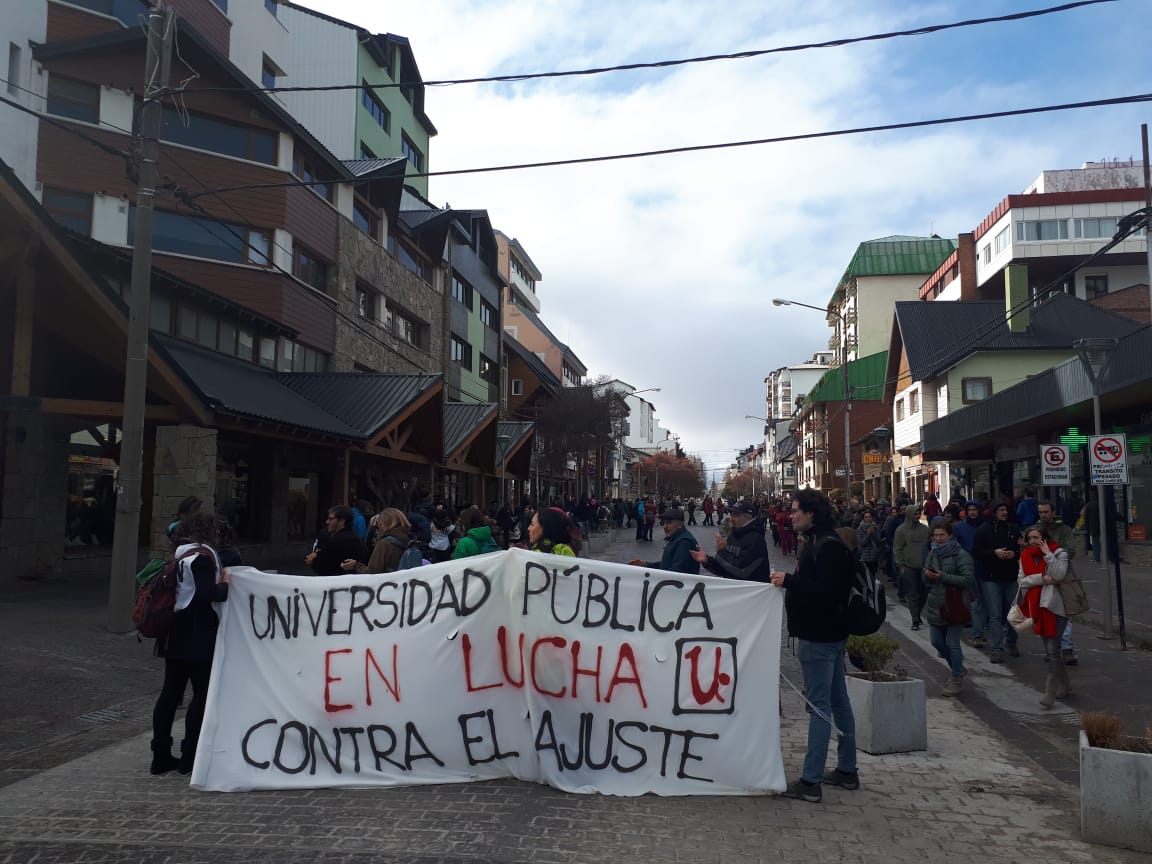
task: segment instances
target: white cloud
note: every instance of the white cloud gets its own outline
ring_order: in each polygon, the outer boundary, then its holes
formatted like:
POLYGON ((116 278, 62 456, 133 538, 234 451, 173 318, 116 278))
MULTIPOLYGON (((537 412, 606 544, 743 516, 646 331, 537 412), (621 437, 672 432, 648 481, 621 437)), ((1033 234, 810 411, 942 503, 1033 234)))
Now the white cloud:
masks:
MULTIPOLYGON (((772 295, 825 303, 859 242, 888 234, 954 234, 972 229, 1003 196, 1019 191, 1040 172, 1135 148, 1136 108, 854 136, 581 166, 431 179, 432 199, 459 207, 487 207, 496 226, 521 241, 545 275, 540 287, 544 319, 592 368, 643 386, 662 386, 656 407, 664 425, 680 433, 686 449, 708 451, 708 464, 727 461, 719 451, 758 439, 760 427, 741 418, 763 411, 763 376, 824 348, 828 336, 822 316, 772 308, 772 295)), ((428 88, 426 108, 441 134, 432 143, 431 170, 554 159, 769 137, 1067 101, 1068 93, 1045 85, 1051 49, 1021 41, 1019 52, 1035 51, 1035 74, 1000 69, 997 56, 964 57, 953 75, 908 57, 919 44, 910 39, 650 71, 528 83, 428 88)), ((868 33, 964 18, 969 4, 848 4, 826 0, 802 4, 649 2, 618 4, 542 2, 442 2, 381 5, 360 0, 316 0, 323 10, 371 29, 409 36, 425 79, 558 69, 743 50, 868 33)), ((1077 63, 1077 50, 1059 54, 1062 67, 1077 63)))

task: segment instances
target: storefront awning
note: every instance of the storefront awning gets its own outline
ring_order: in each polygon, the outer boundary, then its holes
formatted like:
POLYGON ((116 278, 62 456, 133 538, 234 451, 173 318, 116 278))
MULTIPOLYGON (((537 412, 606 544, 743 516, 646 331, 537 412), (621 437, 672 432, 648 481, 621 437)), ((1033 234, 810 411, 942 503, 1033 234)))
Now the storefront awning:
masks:
POLYGON ((497 405, 493 403, 471 403, 449 402, 444 404, 444 461, 449 467, 460 468, 471 466, 493 473, 495 469, 497 405))
MULTIPOLYGON (((1092 428, 1092 384, 1080 360, 1073 359, 970 406, 925 425, 922 429, 923 454, 926 461, 944 461, 993 457, 995 441, 1070 426, 1092 428)), ((1102 415, 1106 423, 1126 422, 1129 415, 1147 410, 1149 393, 1152 389, 1152 330, 1147 325, 1119 341, 1101 382, 1102 415)))

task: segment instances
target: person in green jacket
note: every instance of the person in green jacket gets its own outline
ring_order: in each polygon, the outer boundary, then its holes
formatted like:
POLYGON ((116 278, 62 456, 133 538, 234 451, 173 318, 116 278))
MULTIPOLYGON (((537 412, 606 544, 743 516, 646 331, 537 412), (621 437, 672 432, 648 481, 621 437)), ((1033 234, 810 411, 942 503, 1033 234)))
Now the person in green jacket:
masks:
POLYGON ((629 564, 695 575, 699 575, 699 565, 691 553, 699 548, 698 541, 685 526, 685 515, 681 509, 668 509, 660 516, 665 534, 665 547, 660 561, 647 562, 640 559, 633 559, 629 564))
POLYGON ((924 613, 931 627, 931 640, 940 657, 950 664, 951 678, 942 691, 943 696, 959 696, 965 673, 961 640, 964 627, 971 619, 969 595, 975 584, 975 570, 972 556, 955 540, 952 524, 944 517, 938 517, 932 522, 931 546, 924 564, 924 578, 929 588, 924 613), (948 604, 950 588, 958 591, 958 603, 948 604))
POLYGON ((495 542, 485 516, 479 508, 473 506, 466 509, 460 516, 457 525, 464 535, 458 540, 452 555, 452 560, 500 551, 499 545, 495 542))
POLYGON ((925 597, 922 576, 924 561, 924 548, 930 539, 930 529, 920 521, 922 509, 913 503, 905 507, 904 522, 895 529, 893 540, 893 561, 899 572, 898 594, 907 603, 912 619, 912 630, 919 630, 922 622, 921 618, 925 597))
POLYGON ((535 512, 528 527, 528 537, 532 550, 557 555, 576 557, 576 552, 572 546, 571 531, 573 527, 566 513, 556 508, 547 507, 535 512))

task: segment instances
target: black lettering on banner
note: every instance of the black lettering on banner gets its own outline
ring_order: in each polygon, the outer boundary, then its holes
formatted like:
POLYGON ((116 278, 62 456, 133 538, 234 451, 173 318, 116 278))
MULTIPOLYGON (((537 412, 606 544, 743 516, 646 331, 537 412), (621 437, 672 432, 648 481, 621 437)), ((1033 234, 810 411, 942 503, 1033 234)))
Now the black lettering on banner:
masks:
POLYGON ((336 595, 342 593, 351 594, 350 589, 343 588, 331 589, 325 592, 329 599, 326 631, 327 635, 351 635, 351 619, 349 616, 349 630, 339 630, 335 629, 335 617, 338 611, 338 607, 336 595))
MULTIPOLYGON (((620 595, 621 577, 617 576, 614 580, 613 596, 613 600, 611 608, 611 620, 610 625, 611 629, 631 632, 635 630, 635 626, 631 624, 623 624, 618 620, 617 615, 620 605, 620 595)), ((646 597, 648 584, 646 580, 643 589, 641 603, 641 610, 646 597)), ((643 615, 641 611, 640 620, 640 626, 643 630, 643 615)))
POLYGON ((464 618, 481 609, 487 601, 491 593, 491 582, 485 573, 465 568, 461 581, 460 606, 457 614, 464 618), (483 585, 483 590, 479 599, 471 604, 469 600, 472 580, 478 580, 483 585))
POLYGON ((389 581, 385 581, 377 588, 376 595, 376 602, 378 606, 391 611, 391 615, 387 620, 373 619, 374 625, 378 628, 386 628, 395 622, 400 614, 400 608, 396 601, 392 600, 385 600, 383 594, 386 589, 396 590, 398 586, 395 582, 389 581))
POLYGON ((367 727, 367 738, 374 757, 376 772, 382 772, 381 762, 386 762, 401 770, 405 770, 405 766, 401 763, 389 758, 395 750, 397 743, 395 732, 388 725, 373 725, 367 727), (379 746, 375 737, 377 733, 385 733, 388 737, 388 743, 385 749, 379 746))
POLYGON ((455 588, 449 575, 445 575, 442 582, 440 596, 436 606, 433 611, 431 620, 434 622, 441 609, 447 609, 453 611, 459 618, 461 615, 461 609, 460 602, 456 594, 455 588))
MULTIPOLYGON (((594 573, 590 573, 588 579, 587 599, 585 606, 585 612, 582 624, 585 628, 598 627, 607 622, 613 615, 612 605, 606 600, 610 583, 603 577, 594 573), (594 621, 590 616, 593 603, 599 605, 600 617, 594 621)), ((617 593, 620 581, 617 577, 617 593)))
POLYGON ((309 619, 310 624, 313 637, 319 636, 321 625, 324 619, 326 606, 330 601, 329 593, 326 590, 321 597, 321 603, 315 615, 313 615, 310 603, 307 594, 302 594, 302 602, 309 619))
POLYGON ((685 618, 699 617, 704 619, 708 630, 713 630, 713 624, 706 599, 704 583, 698 582, 692 588, 688 598, 685 602, 675 626, 677 631, 682 629, 685 618), (699 611, 689 611, 694 599, 701 605, 699 611))
POLYGON ((414 723, 410 721, 405 726, 406 735, 405 740, 405 756, 406 770, 411 770, 413 762, 424 759, 430 759, 442 768, 445 763, 434 755, 420 735, 414 723), (418 753, 413 750, 413 742, 419 743, 423 752, 418 753))
POLYGON ((523 617, 528 615, 528 603, 530 595, 541 594, 545 592, 549 589, 551 582, 551 577, 547 568, 534 562, 527 562, 525 568, 523 590, 524 598, 522 612, 523 617), (531 586, 533 572, 538 572, 543 575, 543 583, 538 589, 531 586))
POLYGON ((307 727, 299 721, 292 721, 282 725, 274 754, 273 761, 277 768, 288 774, 295 774, 300 773, 308 767, 312 759, 309 753, 309 732, 307 727), (300 734, 299 749, 302 760, 299 766, 293 767, 284 764, 283 759, 286 734, 290 729, 300 734))
POLYGON ((258 722, 249 728, 243 737, 241 749, 242 755, 246 763, 260 770, 264 770, 268 768, 270 764, 268 761, 258 762, 251 757, 249 750, 249 744, 253 733, 262 727, 270 724, 275 725, 276 721, 270 718, 258 722))
POLYGON ((408 610, 406 622, 410 627, 423 620, 426 615, 432 610, 434 593, 431 586, 422 579, 410 579, 404 584, 408 589, 408 610), (424 600, 423 608, 416 614, 416 600, 417 588, 419 588, 424 600))
POLYGON ((551 597, 551 609, 553 617, 558 623, 567 624, 575 620, 579 614, 583 592, 584 579, 582 573, 578 573, 580 566, 575 565, 561 572, 566 577, 570 577, 573 573, 577 573, 577 594, 573 605, 572 614, 567 618, 561 618, 556 606, 557 587, 559 583, 559 575, 554 575, 551 597))
POLYGON ((626 729, 636 728, 641 732, 648 732, 647 724, 637 721, 625 721, 616 724, 615 735, 616 741, 638 754, 638 761, 633 765, 625 766, 620 763, 619 756, 612 756, 612 767, 622 773, 630 773, 644 766, 647 761, 647 754, 645 749, 628 740, 623 734, 626 729))
POLYGON ((470 766, 516 757, 520 756, 519 751, 501 752, 498 742, 493 709, 458 715, 458 722, 460 726, 466 755, 470 766), (469 735, 469 723, 473 720, 485 718, 487 722, 490 738, 486 738, 483 734, 476 736, 469 735), (471 745, 485 742, 490 740, 492 751, 490 756, 483 758, 475 756, 471 745))
POLYGON ((650 624, 656 631, 661 633, 670 632, 676 625, 675 621, 671 620, 664 626, 659 625, 654 617, 657 602, 659 594, 663 589, 669 586, 673 586, 678 589, 682 588, 684 583, 678 580, 662 580, 651 590, 650 603, 647 607, 647 616, 650 624))
POLYGON ((682 749, 678 769, 676 775, 678 779, 689 779, 704 782, 715 782, 709 778, 697 777, 686 774, 685 767, 688 759, 702 761, 702 757, 690 753, 691 740, 696 737, 716 740, 720 739, 718 733, 699 733, 688 730, 677 730, 655 725, 651 725, 648 730, 664 734, 664 741, 662 752, 660 773, 662 777, 667 777, 667 762, 672 736, 680 736, 682 740, 682 749))
POLYGON ((317 748, 322 753, 325 760, 337 774, 342 773, 341 764, 341 740, 338 729, 333 728, 334 748, 334 753, 329 751, 327 743, 319 731, 314 727, 309 727, 310 774, 315 776, 317 768, 317 748))
POLYGON ((336 730, 337 733, 349 736, 352 742, 354 757, 354 772, 359 774, 361 770, 360 751, 358 736, 365 731, 363 727, 343 727, 336 730))
POLYGON ((365 586, 353 586, 351 590, 351 601, 349 611, 349 619, 348 632, 351 633, 352 627, 352 618, 359 613, 369 633, 373 630, 373 625, 366 612, 373 604, 375 597, 375 593, 372 588, 365 586), (356 599, 361 595, 367 595, 361 600, 356 599))

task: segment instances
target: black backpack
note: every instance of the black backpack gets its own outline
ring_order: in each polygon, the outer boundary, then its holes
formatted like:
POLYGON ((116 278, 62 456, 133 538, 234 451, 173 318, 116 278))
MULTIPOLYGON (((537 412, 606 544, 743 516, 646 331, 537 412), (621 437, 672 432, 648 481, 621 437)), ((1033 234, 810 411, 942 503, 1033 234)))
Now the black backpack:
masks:
MULTIPOLYGON (((863 636, 876 633, 885 621, 886 613, 886 597, 883 586, 879 579, 871 574, 865 564, 849 549, 855 565, 855 571, 845 610, 845 618, 850 634, 863 636)), ((813 550, 814 557, 818 554, 819 548, 824 542, 836 542, 848 549, 846 544, 835 534, 820 539, 813 550)))

